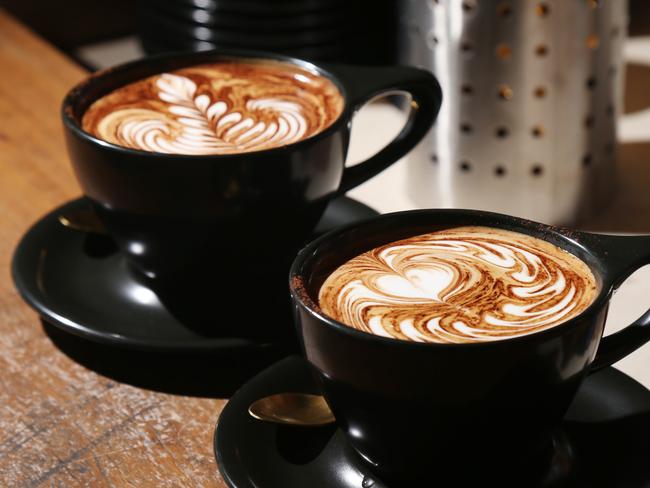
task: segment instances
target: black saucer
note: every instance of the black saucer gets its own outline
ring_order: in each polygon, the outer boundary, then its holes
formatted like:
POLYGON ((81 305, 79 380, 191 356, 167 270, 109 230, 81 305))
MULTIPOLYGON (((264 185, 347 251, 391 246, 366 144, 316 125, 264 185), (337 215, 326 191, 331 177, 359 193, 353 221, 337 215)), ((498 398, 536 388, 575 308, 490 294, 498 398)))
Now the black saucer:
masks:
MULTIPOLYGON (((15 251, 12 264, 12 272, 15 285, 27 303, 40 313, 44 320, 64 331, 92 341, 153 351, 201 351, 258 352, 287 346, 277 340, 259 340, 234 333, 219 335, 218 315, 206 318, 210 323, 211 334, 189 326, 173 314, 145 284, 137 280, 110 238, 106 236, 87 234, 64 227, 58 221, 58 216, 87 206, 85 199, 76 199, 54 210, 42 218, 25 234, 15 251)), ((375 211, 361 203, 345 197, 332 201, 316 229, 318 234, 337 226, 377 215, 375 211)), ((275 320, 290 323, 290 314, 275 320)), ((227 306, 233 304, 213 304, 227 306)))
MULTIPOLYGON (((300 428, 280 426, 255 420, 248 415, 247 410, 252 401, 270 394, 290 391, 316 393, 317 389, 304 361, 295 355, 281 361, 256 376, 236 392, 222 412, 215 432, 214 448, 220 470, 228 485, 235 488, 265 488, 269 487, 298 488, 389 488, 386 484, 374 479, 358 456, 352 452, 340 431, 333 426, 318 428, 300 428)), ((650 391, 624 374, 612 368, 608 368, 589 377, 582 386, 557 437, 560 445, 555 456, 555 464, 544 475, 545 480, 534 485, 542 486, 641 488, 650 486, 650 471, 647 460, 650 454, 650 391)), ((459 486, 454 484, 439 484, 433 472, 431 479, 418 486, 459 486)), ((484 486, 498 486, 487 481, 484 486)))

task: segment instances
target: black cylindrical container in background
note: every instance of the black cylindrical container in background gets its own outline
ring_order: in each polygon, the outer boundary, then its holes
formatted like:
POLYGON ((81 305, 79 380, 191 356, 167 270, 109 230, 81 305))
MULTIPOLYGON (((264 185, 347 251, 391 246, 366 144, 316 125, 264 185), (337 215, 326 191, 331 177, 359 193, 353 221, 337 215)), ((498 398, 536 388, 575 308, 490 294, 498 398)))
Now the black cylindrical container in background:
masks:
POLYGON ((376 65, 392 64, 395 58, 395 0, 263 0, 137 0, 137 21, 138 35, 147 54, 184 50, 228 49, 269 51, 316 61, 376 65))

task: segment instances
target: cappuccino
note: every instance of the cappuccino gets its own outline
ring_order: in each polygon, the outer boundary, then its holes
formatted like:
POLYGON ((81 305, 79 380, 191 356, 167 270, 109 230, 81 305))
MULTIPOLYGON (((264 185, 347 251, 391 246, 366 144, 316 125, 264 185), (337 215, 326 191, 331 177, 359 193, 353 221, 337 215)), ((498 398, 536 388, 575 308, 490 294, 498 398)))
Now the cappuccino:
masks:
POLYGON ((308 138, 326 129, 339 117, 343 109, 343 96, 333 82, 327 78, 289 63, 271 61, 257 62, 226 62, 196 65, 165 73, 161 73, 123 86, 96 100, 83 115, 82 128, 97 138, 127 148, 162 153, 197 155, 218 154, 235 154, 269 149, 295 143, 308 138))
POLYGON ((577 257, 546 241, 527 235, 495 228, 479 227, 460 227, 412 237, 380 246, 349 260, 328 276, 319 291, 319 305, 325 314, 350 327, 381 336, 417 342, 462 343, 501 340, 530 334, 557 326, 578 315, 592 303, 598 292, 596 280, 588 266, 577 257))

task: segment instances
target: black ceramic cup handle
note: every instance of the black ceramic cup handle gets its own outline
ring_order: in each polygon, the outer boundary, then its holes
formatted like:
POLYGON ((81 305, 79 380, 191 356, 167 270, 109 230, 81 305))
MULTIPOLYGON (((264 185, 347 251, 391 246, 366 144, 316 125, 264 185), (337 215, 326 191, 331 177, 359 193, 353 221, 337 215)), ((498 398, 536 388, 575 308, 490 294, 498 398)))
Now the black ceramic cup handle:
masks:
MULTIPOLYGON (((650 264, 650 236, 621 236, 599 235, 587 235, 584 240, 590 248, 597 250, 601 255, 604 266, 604 276, 607 284, 611 284, 612 290, 616 290, 633 272, 645 265, 650 264)), ((628 326, 613 334, 602 338, 594 360, 590 368, 590 372, 595 372, 620 360, 650 341, 650 309, 628 326)))
POLYGON ((404 66, 376 67, 367 67, 332 65, 323 67, 341 81, 345 90, 347 108, 354 113, 369 101, 379 96, 395 93, 408 93, 411 98, 409 118, 398 135, 377 153, 368 159, 345 169, 338 193, 342 194, 364 182, 382 171, 405 155, 421 140, 431 127, 438 113, 442 99, 441 89, 435 77, 426 71, 404 66))

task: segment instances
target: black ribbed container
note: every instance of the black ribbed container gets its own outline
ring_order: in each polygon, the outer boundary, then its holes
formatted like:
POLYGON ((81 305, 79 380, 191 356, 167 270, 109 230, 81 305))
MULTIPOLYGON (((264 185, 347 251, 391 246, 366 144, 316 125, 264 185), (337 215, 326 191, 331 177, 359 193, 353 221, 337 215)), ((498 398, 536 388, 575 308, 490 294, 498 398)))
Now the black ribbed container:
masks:
POLYGON ((138 33, 143 47, 149 55, 173 51, 196 51, 214 49, 261 50, 299 57, 310 60, 371 65, 390 65, 395 61, 396 29, 395 0, 169 0, 137 0, 137 21, 138 33))

